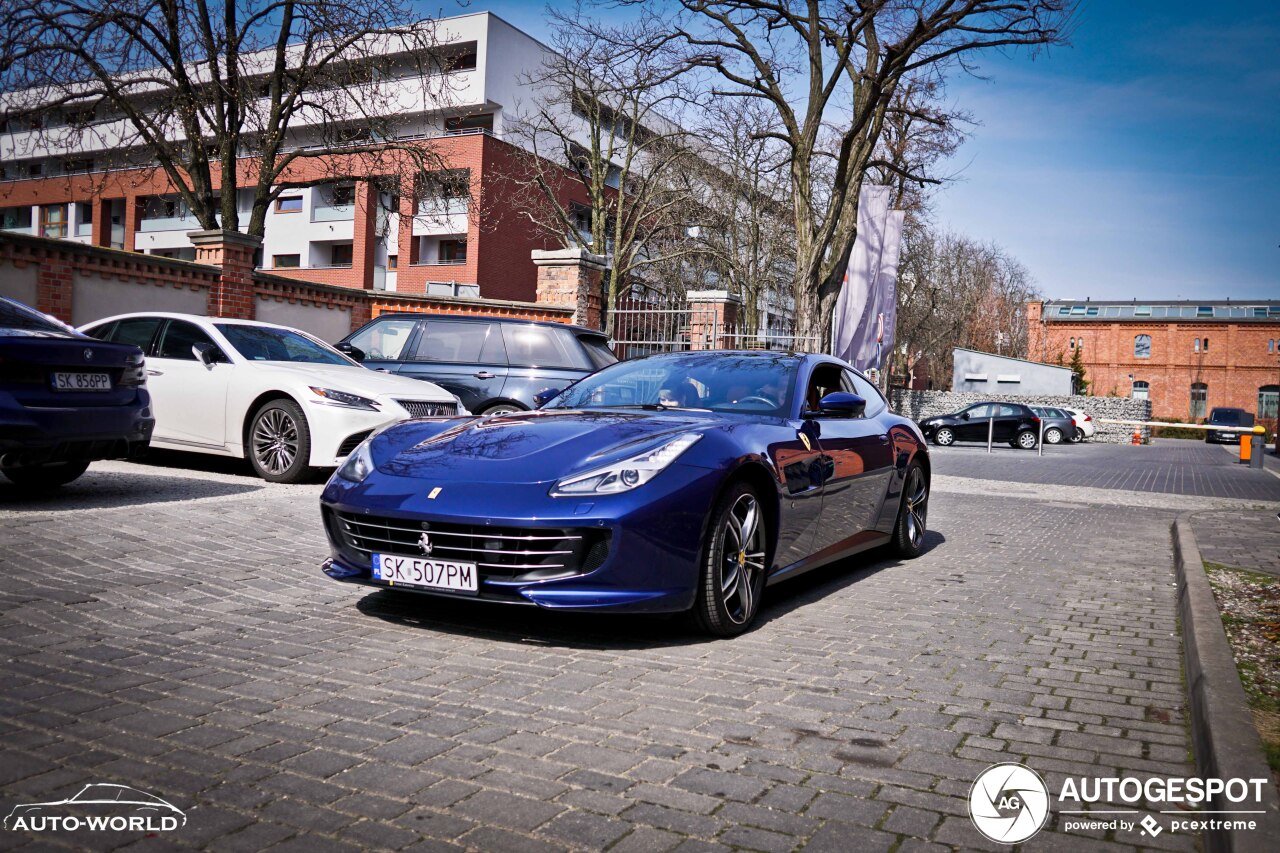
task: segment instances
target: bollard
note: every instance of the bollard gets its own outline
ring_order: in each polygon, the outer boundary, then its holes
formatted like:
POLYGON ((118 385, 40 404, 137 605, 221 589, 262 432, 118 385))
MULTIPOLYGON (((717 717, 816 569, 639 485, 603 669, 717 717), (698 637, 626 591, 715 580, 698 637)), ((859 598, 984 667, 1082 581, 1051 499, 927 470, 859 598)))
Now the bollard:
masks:
POLYGON ((1037 455, 1043 457, 1044 439, 1044 419, 1041 417, 1040 422, 1037 450, 1038 451, 1037 455))
POLYGON ((989 418, 988 425, 989 425, 988 434, 987 452, 990 454, 992 452, 992 448, 994 424, 994 411, 991 418, 989 418))
POLYGON ((1250 468, 1263 469, 1264 465, 1265 443, 1265 430, 1260 426, 1255 426, 1254 432, 1249 437, 1251 445, 1250 468))

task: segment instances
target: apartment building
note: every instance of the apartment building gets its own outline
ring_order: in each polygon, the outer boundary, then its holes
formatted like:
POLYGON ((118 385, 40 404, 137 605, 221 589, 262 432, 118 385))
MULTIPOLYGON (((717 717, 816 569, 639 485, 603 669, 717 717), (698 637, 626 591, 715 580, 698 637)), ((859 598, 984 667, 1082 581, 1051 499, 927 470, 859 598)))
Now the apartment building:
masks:
MULTIPOLYGON (((430 145, 440 165, 465 191, 426 198, 415 208, 411 199, 392 198, 365 175, 336 176, 333 162, 304 161, 287 175, 291 182, 310 184, 283 192, 268 211, 259 267, 281 276, 367 289, 518 300, 534 300, 536 270, 529 256, 532 249, 554 247, 504 202, 517 153, 508 137, 515 110, 534 99, 520 75, 542 63, 547 47, 493 14, 483 12, 442 19, 436 30, 442 53, 449 56, 446 107, 426 97, 405 97, 404 103, 420 105, 419 111, 398 119, 402 140, 430 145)), ((13 121, 0 129, 0 229, 183 259, 194 259, 196 253, 187 234, 200 226, 144 149, 120 151, 129 129, 122 119, 102 116, 93 133, 59 134, 47 125, 36 130, 13 121)), ((393 54, 384 56, 387 85, 414 86, 415 76, 396 77, 396 68, 409 65, 393 54)), ((296 121, 291 131, 293 148, 313 144, 306 121, 296 121)), ((241 229, 246 227, 252 192, 240 190, 241 229)))
POLYGON ((1029 356, 1042 362, 1069 361, 1078 349, 1094 396, 1112 394, 1150 399, 1154 417, 1195 421, 1203 419, 1214 407, 1240 407, 1274 424, 1280 404, 1280 301, 1248 300, 1168 301, 1095 301, 1054 300, 1027 304, 1029 356))

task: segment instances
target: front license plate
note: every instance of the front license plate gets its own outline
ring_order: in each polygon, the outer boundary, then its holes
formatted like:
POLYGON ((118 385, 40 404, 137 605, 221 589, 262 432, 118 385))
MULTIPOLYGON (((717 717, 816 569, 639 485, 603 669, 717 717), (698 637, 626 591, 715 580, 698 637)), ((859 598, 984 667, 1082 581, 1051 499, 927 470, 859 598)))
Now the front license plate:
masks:
POLYGON ((478 576, 476 564, 472 562, 447 561, 379 554, 373 554, 372 573, 374 579, 411 587, 475 593, 478 588, 478 576))
POLYGON ((53 389, 59 391, 109 391, 111 387, 110 378, 107 373, 74 373, 58 372, 53 374, 53 389))

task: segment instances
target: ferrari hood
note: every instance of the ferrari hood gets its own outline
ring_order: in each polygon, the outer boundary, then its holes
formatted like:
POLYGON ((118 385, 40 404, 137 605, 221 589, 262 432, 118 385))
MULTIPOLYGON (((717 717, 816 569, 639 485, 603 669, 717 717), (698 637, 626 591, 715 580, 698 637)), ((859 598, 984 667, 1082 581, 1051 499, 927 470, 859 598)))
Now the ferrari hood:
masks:
POLYGON ((685 432, 699 431, 716 422, 714 418, 693 413, 664 413, 601 411, 537 411, 470 419, 436 432, 431 425, 408 423, 388 430, 376 438, 371 448, 377 469, 387 474, 427 479, 522 483, 551 481, 638 453, 685 432))

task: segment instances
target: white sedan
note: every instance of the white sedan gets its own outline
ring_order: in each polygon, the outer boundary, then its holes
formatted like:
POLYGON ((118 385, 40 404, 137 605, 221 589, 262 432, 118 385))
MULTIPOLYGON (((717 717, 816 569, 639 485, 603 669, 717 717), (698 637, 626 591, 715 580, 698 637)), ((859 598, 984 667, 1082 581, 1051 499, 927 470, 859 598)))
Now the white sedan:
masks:
POLYGON ((1068 408, 1063 410, 1071 415, 1072 419, 1077 431, 1070 439, 1073 442, 1078 442, 1086 438, 1091 438, 1095 435, 1096 427, 1091 416, 1080 409, 1068 408))
POLYGON ((150 446, 163 448, 247 458, 261 477, 272 482, 297 482, 307 477, 309 468, 335 467, 373 431, 384 425, 414 417, 450 417, 466 413, 456 396, 430 382, 370 370, 303 331, 261 322, 157 312, 120 315, 86 324, 80 331, 99 339, 137 344, 146 355, 147 378, 156 424, 150 446))

